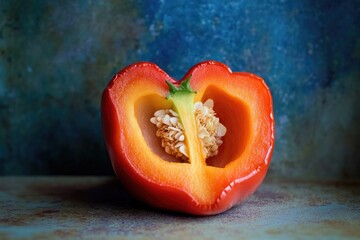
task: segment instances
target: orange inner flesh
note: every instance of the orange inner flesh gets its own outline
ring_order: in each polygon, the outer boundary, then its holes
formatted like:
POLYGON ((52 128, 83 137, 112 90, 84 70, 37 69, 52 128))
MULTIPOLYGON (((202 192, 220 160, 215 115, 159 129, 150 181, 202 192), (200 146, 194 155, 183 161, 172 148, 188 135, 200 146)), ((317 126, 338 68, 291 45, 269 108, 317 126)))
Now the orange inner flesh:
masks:
MULTIPOLYGON (((125 105, 124 115, 121 119, 121 126, 127 126, 124 130, 126 142, 123 143, 131 163, 136 170, 150 181, 162 185, 180 189, 188 193, 201 204, 213 204, 227 185, 237 177, 245 176, 253 170, 255 165, 259 165, 258 155, 263 155, 262 149, 258 150, 249 147, 257 144, 261 148, 265 148, 259 139, 253 136, 263 129, 260 123, 253 124, 254 119, 261 119, 264 110, 262 105, 248 105, 238 97, 227 94, 232 91, 233 86, 223 85, 215 85, 216 79, 207 81, 207 84, 195 89, 197 93, 194 100, 204 102, 210 98, 214 100, 214 109, 221 122, 227 129, 226 135, 222 138, 223 142, 219 149, 218 155, 204 160, 204 164, 194 164, 190 158, 190 163, 180 163, 178 159, 165 152, 160 143, 161 139, 156 136, 156 126, 150 123, 150 119, 156 110, 174 107, 173 103, 164 97, 163 87, 158 84, 149 81, 145 86, 143 80, 134 81, 132 86, 127 89, 128 93, 126 98, 119 96, 120 100, 119 104, 125 105)), ((244 91, 244 100, 254 95, 251 91, 241 90, 241 85, 235 92, 244 91)), ((181 119, 189 117, 180 115, 181 119)))

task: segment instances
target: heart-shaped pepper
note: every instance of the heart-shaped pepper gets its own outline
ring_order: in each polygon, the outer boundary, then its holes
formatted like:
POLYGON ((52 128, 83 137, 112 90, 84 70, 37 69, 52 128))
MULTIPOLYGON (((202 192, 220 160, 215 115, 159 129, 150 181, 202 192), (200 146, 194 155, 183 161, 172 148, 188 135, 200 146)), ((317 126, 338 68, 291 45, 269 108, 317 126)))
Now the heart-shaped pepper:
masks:
POLYGON ((115 173, 129 191, 137 198, 155 207, 198 215, 207 215, 220 213, 243 201, 256 190, 264 178, 270 163, 274 142, 274 124, 272 98, 269 90, 262 78, 250 73, 234 73, 224 64, 213 61, 206 61, 193 66, 181 81, 175 81, 155 64, 144 62, 133 64, 116 74, 103 93, 101 106, 103 133, 106 145, 115 173))

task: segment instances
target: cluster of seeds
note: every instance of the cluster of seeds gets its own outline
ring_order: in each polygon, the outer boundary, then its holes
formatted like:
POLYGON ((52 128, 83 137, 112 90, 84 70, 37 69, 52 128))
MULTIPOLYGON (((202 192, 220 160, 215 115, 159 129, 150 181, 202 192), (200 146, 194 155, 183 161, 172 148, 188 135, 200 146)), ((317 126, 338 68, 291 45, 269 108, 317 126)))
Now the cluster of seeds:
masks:
POLYGON ((224 142, 220 139, 226 134, 226 129, 224 125, 219 122, 219 118, 215 116, 216 114, 213 109, 214 103, 212 99, 208 99, 204 104, 201 102, 196 102, 194 105, 195 112, 195 116, 197 123, 198 131, 198 135, 201 140, 203 146, 203 150, 206 157, 207 158, 212 156, 216 156, 218 153, 218 147, 224 142))
POLYGON ((156 136, 161 138, 161 147, 165 148, 165 152, 174 156, 177 158, 181 158, 185 161, 188 157, 188 150, 185 144, 185 137, 183 131, 183 127, 176 112, 170 109, 162 109, 155 112, 153 117, 149 120, 156 125, 158 129, 156 133, 156 136))
MULTIPOLYGON (((188 149, 185 143, 185 139, 184 130, 177 113, 171 109, 162 109, 157 111, 156 111, 150 121, 157 126, 156 136, 161 138, 161 146, 165 148, 165 152, 183 160, 187 160, 189 155, 188 153, 188 149)), ((218 154, 218 147, 223 143, 221 137, 225 135, 226 129, 224 125, 219 122, 219 118, 215 116, 216 114, 213 109, 214 104, 212 99, 208 99, 205 103, 197 102, 194 105, 195 118, 197 122, 198 134, 201 141, 204 154, 207 158, 218 154)))

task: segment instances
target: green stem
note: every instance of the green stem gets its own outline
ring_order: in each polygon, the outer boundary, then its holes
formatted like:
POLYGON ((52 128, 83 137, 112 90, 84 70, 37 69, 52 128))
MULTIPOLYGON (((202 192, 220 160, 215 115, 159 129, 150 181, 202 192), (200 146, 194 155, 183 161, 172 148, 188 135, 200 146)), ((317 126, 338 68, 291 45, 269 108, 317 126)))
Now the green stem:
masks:
POLYGON ((192 90, 190 84, 190 76, 180 84, 179 88, 167 81, 170 91, 166 99, 172 100, 176 111, 179 115, 180 121, 182 124, 184 129, 185 141, 189 154, 189 161, 196 166, 205 165, 205 156, 203 156, 201 141, 198 137, 198 133, 194 109, 194 100, 196 91, 192 90))
POLYGON ((188 94, 192 93, 196 93, 196 91, 192 90, 190 84, 191 75, 183 81, 181 83, 179 87, 176 86, 170 82, 166 80, 166 82, 169 87, 169 93, 166 98, 168 99, 176 95, 188 94))

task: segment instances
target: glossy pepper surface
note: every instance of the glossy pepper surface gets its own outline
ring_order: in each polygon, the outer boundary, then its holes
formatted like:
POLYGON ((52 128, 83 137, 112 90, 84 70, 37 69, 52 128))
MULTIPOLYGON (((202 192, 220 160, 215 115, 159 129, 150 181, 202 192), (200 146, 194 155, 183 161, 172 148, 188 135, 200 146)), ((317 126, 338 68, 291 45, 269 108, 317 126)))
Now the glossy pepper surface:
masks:
POLYGON ((250 73, 234 73, 224 64, 213 61, 207 61, 198 64, 191 68, 181 81, 176 81, 153 63, 145 62, 136 63, 127 67, 115 75, 103 92, 101 106, 103 133, 105 142, 115 173, 127 189, 138 199, 158 208, 188 213, 196 215, 208 215, 220 213, 243 201, 256 190, 264 178, 270 163, 274 144, 274 124, 272 98, 269 90, 262 78, 250 73), (202 144, 198 138, 193 107, 195 102, 204 102, 208 99, 212 99, 214 103, 213 108, 221 122, 228 130, 222 138, 223 143, 219 146, 217 155, 205 158, 201 148, 202 144), (188 161, 182 161, 168 154, 161 145, 161 140, 156 135, 157 127, 149 121, 158 109, 172 109, 178 114, 184 128, 185 141, 188 151, 188 161), (186 85, 187 90, 180 91, 186 85))

